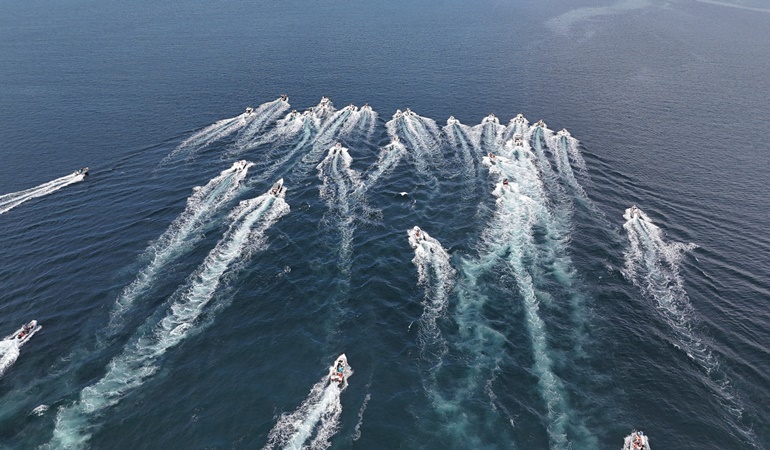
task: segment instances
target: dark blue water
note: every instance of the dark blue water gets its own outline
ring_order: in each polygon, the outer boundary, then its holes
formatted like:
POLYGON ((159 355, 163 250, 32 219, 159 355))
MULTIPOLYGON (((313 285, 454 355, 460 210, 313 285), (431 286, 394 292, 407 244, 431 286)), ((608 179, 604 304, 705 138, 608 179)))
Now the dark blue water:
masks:
POLYGON ((697 1, 592 3, 450 2, 194 2, 47 2, 3 3, 0 26, 0 332, 10 336, 23 322, 36 318, 44 327, 26 343, 0 342, 0 448, 620 448, 631 430, 644 429, 655 449, 768 449, 769 349, 770 242, 765 234, 770 158, 766 150, 770 12, 762 3, 697 1), (344 351, 352 368, 344 391, 326 381, 329 365, 344 351), (276 198, 268 190, 282 177, 287 191, 276 198), (84 165, 92 169, 85 181, 71 173, 84 165), (333 108, 320 108, 321 96, 331 97, 333 108), (408 106, 416 115, 392 118, 408 106), (527 123, 508 122, 521 112, 527 123))

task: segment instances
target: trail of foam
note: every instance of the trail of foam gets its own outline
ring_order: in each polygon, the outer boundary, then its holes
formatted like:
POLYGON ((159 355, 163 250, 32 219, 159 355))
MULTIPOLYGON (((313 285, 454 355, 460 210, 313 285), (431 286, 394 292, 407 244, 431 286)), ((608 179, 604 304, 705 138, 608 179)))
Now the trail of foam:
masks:
POLYGON ((332 147, 322 162, 317 166, 319 177, 323 183, 320 189, 320 195, 326 202, 328 206, 327 220, 335 222, 341 233, 340 248, 340 268, 344 274, 349 276, 352 262, 352 244, 355 227, 355 218, 353 200, 353 193, 360 190, 362 185, 359 174, 350 168, 351 158, 347 149, 338 144, 332 147))
POLYGON ((255 136, 263 132, 268 126, 273 124, 276 120, 290 108, 289 100, 280 98, 273 101, 262 104, 250 114, 254 116, 250 121, 249 125, 240 132, 233 146, 236 151, 241 152, 246 151, 254 147, 253 143, 255 136))
POLYGON ((530 130, 528 120, 521 114, 519 114, 511 120, 505 130, 504 135, 504 141, 514 139, 517 135, 521 137, 525 137, 529 134, 530 130))
POLYGON ((6 370, 12 366, 18 358, 20 354, 20 349, 16 340, 10 339, 0 341, 0 377, 2 377, 6 370))
POLYGON ((367 106, 359 109, 351 105, 347 107, 352 110, 350 119, 345 123, 340 132, 341 135, 348 136, 357 140, 369 141, 374 133, 377 122, 377 113, 367 106))
POLYGON ((245 127, 257 117, 252 113, 244 113, 234 117, 220 120, 198 131, 178 145, 160 164, 167 163, 181 153, 193 154, 212 143, 230 135, 245 127))
POLYGON ((356 196, 363 196, 370 189, 375 186, 381 177, 393 171, 397 167, 401 160, 406 154, 406 149, 399 141, 393 141, 381 149, 377 160, 370 168, 365 179, 361 185, 360 189, 356 192, 356 196))
POLYGON ((579 197, 588 202, 588 197, 576 178, 570 162, 570 156, 573 151, 579 159, 574 159, 580 168, 586 166, 579 154, 578 150, 573 137, 563 134, 566 130, 555 134, 551 133, 546 135, 546 142, 554 160, 557 169, 562 179, 579 197))
POLYGON ((441 140, 441 132, 434 120, 418 115, 408 110, 404 113, 398 110, 393 119, 385 124, 392 140, 399 139, 409 151, 418 172, 422 176, 435 184, 438 180, 435 175, 431 172, 430 167, 441 167, 443 162, 440 150, 441 140))
POLYGON ((308 154, 303 157, 303 162, 307 164, 317 164, 322 154, 329 149, 342 134, 344 129, 354 126, 357 120, 360 120, 361 116, 353 116, 353 111, 349 108, 345 108, 336 112, 323 122, 322 126, 318 133, 311 150, 308 154))
MULTIPOLYGON (((337 432, 342 408, 340 400, 340 395, 347 385, 346 383, 342 388, 336 383, 330 383, 328 376, 324 377, 314 385, 310 393, 297 410, 290 414, 282 414, 268 436, 268 441, 263 450, 278 448, 297 450, 305 448, 313 449, 325 449, 331 446, 330 438, 337 432), (312 441, 306 448, 305 443, 312 437, 312 441)), ((349 366, 346 370, 346 379, 353 373, 349 366)))
POLYGON ((481 149, 483 153, 496 152, 498 148, 502 146, 504 142, 505 127, 500 124, 498 118, 491 114, 482 120, 481 124, 472 127, 472 133, 476 146, 481 149))
MULTIPOLYGON (((481 150, 474 138, 474 130, 470 127, 462 124, 451 116, 446 126, 442 129, 450 146, 457 149, 464 168, 464 174, 469 175, 477 175, 476 155, 481 153, 481 150)), ((475 196, 475 177, 469 176, 470 181, 463 193, 463 199, 467 200, 475 196)))
POLYGON ((5 194, 0 197, 0 214, 5 213, 29 200, 47 195, 67 186, 77 182, 83 181, 86 175, 82 174, 72 173, 72 174, 47 182, 36 187, 13 193, 5 194))
POLYGON ((437 320, 445 314, 449 296, 454 287, 454 280, 456 273, 450 262, 450 257, 440 243, 418 227, 413 227, 408 233, 410 246, 415 250, 415 255, 412 261, 418 271, 418 281, 425 290, 424 312, 421 318, 420 341, 423 357, 436 365, 447 352, 447 346, 437 325, 437 320))
POLYGON ((264 234, 278 219, 289 212, 289 207, 282 198, 276 198, 268 193, 255 198, 241 202, 228 217, 231 223, 227 232, 186 284, 177 291, 165 317, 153 325, 147 324, 126 346, 123 352, 111 361, 103 378, 82 390, 78 402, 59 410, 52 439, 47 446, 51 448, 80 448, 85 446, 91 435, 90 419, 107 408, 116 404, 131 391, 138 388, 158 370, 161 357, 170 349, 201 328, 202 324, 197 320, 214 295, 224 274, 232 264, 245 259, 266 246, 264 234))
POLYGON ((204 187, 195 187, 192 195, 188 198, 186 208, 160 237, 157 241, 151 244, 145 252, 145 257, 151 260, 149 264, 140 271, 134 281, 123 289, 118 297, 110 315, 110 320, 106 330, 110 334, 120 329, 125 318, 135 301, 153 285, 167 264, 182 254, 201 238, 201 230, 212 216, 238 194, 249 169, 254 164, 244 161, 238 161, 211 180, 204 187))
MULTIPOLYGON (((707 343, 698 334, 696 330, 698 320, 687 295, 680 273, 680 262, 685 253, 697 247, 695 244, 669 243, 664 240, 662 230, 653 224, 650 218, 641 210, 634 207, 626 210, 623 217, 627 220, 623 226, 628 236, 629 246, 625 254, 625 266, 624 275, 648 298, 654 300, 657 311, 674 332, 676 339, 674 345, 680 349, 703 369, 713 383, 720 402, 736 419, 740 419, 745 408, 736 397, 729 377, 719 366, 719 361, 713 354, 707 343)), ((753 441, 753 434, 739 425, 733 424, 747 439, 753 441)))

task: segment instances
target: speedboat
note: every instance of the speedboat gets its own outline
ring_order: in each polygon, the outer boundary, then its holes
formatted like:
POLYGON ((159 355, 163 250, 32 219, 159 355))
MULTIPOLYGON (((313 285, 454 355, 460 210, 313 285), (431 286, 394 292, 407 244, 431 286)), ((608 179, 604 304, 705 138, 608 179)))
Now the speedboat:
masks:
POLYGON ((547 126, 545 122, 541 119, 534 125, 537 127, 543 128, 547 128, 547 126))
POLYGON ((450 116, 447 120, 447 125, 454 125, 459 123, 459 122, 454 116, 450 116))
POLYGON ((269 192, 273 196, 277 198, 281 197, 285 192, 285 188, 283 185, 284 180, 281 178, 275 183, 274 183, 269 192))
POLYGON ((649 441, 648 436, 642 431, 633 431, 630 435, 626 436, 624 440, 624 444, 622 450, 650 450, 649 441))
POLYGON ((319 104, 321 106, 326 106, 330 103, 330 99, 329 98, 324 96, 321 100, 319 104))
POLYGON ((559 137, 569 137, 571 136, 569 132, 568 132, 566 128, 563 128, 562 130, 557 133, 559 137))
POLYGON ((252 114, 254 111, 255 110, 251 107, 247 107, 245 110, 245 114, 252 114))
POLYGON ((242 170, 246 167, 247 163, 247 161, 243 160, 239 160, 234 164, 234 168, 237 170, 242 170))
POLYGON ((418 226, 414 226, 408 233, 410 237, 410 242, 415 249, 417 244, 422 241, 426 240, 425 233, 418 226))
POLYGON ((404 116, 412 116, 416 114, 412 112, 410 108, 406 108, 405 113, 404 111, 404 116))
POLYGON ((630 215, 631 219, 636 219, 641 218, 641 211, 636 205, 632 205, 630 209, 630 215))
POLYGON ((488 156, 489 162, 490 164, 495 165, 496 163, 496 155, 493 153, 489 152, 487 156, 488 156))
POLYGON ((489 123, 493 123, 498 122, 497 118, 496 117, 493 113, 490 113, 489 115, 485 117, 482 121, 482 124, 489 123))
POLYGON ((357 110, 357 107, 352 103, 348 105, 347 108, 349 111, 354 112, 357 110))
POLYGON ((288 95, 285 94, 281 94, 280 96, 280 100, 284 102, 288 102, 288 95))
POLYGON ((514 123, 522 123, 522 124, 526 122, 526 118, 520 113, 513 119, 514 123))
POLYGON ((290 112, 287 118, 289 119, 287 120, 293 120, 297 119, 300 115, 300 113, 295 109, 290 112))
POLYGON ((343 386, 347 377, 349 373, 349 368, 346 356, 345 354, 341 354, 337 359, 332 367, 330 367, 329 374, 329 380, 330 384, 337 383, 341 387, 343 386))
POLYGON ((82 175, 87 176, 89 171, 89 169, 88 167, 84 167, 74 172, 74 175, 82 175))
POLYGON ((11 340, 16 342, 20 345, 24 343, 28 340, 38 331, 43 327, 39 325, 36 320, 33 320, 28 323, 21 326, 22 327, 14 333, 6 338, 6 340, 11 340))
POLYGON ((362 111, 370 111, 372 110, 371 106, 367 103, 365 103, 361 108, 362 111))
POLYGON ((399 108, 393 116, 393 119, 399 119, 403 117, 404 115, 404 114, 399 108))

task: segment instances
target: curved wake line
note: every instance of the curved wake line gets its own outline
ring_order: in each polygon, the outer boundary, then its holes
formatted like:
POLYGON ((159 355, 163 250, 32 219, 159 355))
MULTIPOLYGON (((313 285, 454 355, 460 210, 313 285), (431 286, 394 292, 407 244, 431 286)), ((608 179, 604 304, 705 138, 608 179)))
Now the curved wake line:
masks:
MULTIPOLYGON (((624 276, 640 289, 643 295, 653 300, 657 311, 675 333, 676 341, 674 345, 683 351, 704 370, 716 389, 721 404, 737 419, 741 420, 745 408, 736 397, 731 381, 726 372, 719 367, 719 362, 707 344, 697 333, 695 329, 698 321, 684 286, 680 273, 680 263, 685 253, 697 247, 695 244, 669 243, 664 240, 662 230, 654 224, 646 214, 635 206, 626 210, 623 217, 626 221, 623 226, 627 233, 629 245, 625 254, 624 276)), ((756 446, 753 432, 744 428, 736 422, 732 425, 748 440, 756 446)))
POLYGON ((254 147, 253 145, 254 137, 264 131, 267 127, 277 120, 278 117, 286 112, 290 108, 290 104, 286 100, 279 99, 262 104, 250 114, 254 116, 249 125, 241 131, 233 145, 238 152, 246 151, 254 147))
POLYGON ((353 200, 353 193, 360 190, 362 184, 358 173, 350 168, 352 160, 346 148, 336 145, 330 149, 328 154, 317 167, 319 172, 318 176, 323 182, 320 191, 320 195, 326 202, 329 209, 327 217, 336 223, 341 233, 340 252, 340 268, 345 275, 350 275, 352 260, 352 244, 355 228, 355 220, 353 200))
POLYGON ((20 348, 17 342, 12 339, 8 339, 0 341, 0 378, 4 375, 5 371, 13 365, 20 355, 20 348))
POLYGON ((440 167, 442 163, 442 156, 440 151, 441 139, 440 129, 432 119, 420 116, 408 110, 404 114, 399 110, 386 125, 388 133, 393 141, 400 140, 408 150, 418 172, 434 184, 439 181, 430 170, 430 166, 440 167))
POLYGON ((197 320, 215 293, 222 277, 233 263, 244 260, 265 247, 264 234, 277 220, 289 212, 289 207, 282 198, 277 198, 268 193, 258 197, 241 202, 228 217, 231 222, 227 232, 184 286, 173 296, 175 300, 168 309, 166 316, 156 324, 141 331, 125 347, 123 353, 112 360, 104 377, 81 391, 79 400, 72 405, 59 410, 52 439, 47 445, 51 448, 81 448, 90 439, 92 426, 88 423, 91 417, 116 404, 131 391, 138 388, 159 369, 158 361, 164 354, 202 326, 197 320))
MULTIPOLYGON (((346 385, 341 388, 337 383, 329 383, 329 376, 325 376, 313 386, 310 393, 297 410, 290 414, 282 414, 268 436, 268 441, 263 450, 278 448, 297 450, 307 448, 315 450, 323 450, 331 446, 330 440, 338 430, 342 407, 340 400, 340 396, 346 385), (305 443, 312 437, 311 441, 306 447, 305 443)), ((352 369, 348 366, 346 370, 346 378, 353 374, 352 369)))
POLYGON ((72 174, 56 179, 32 188, 21 191, 0 196, 0 214, 5 213, 29 200, 47 195, 74 183, 84 180, 85 174, 72 173, 72 174))
POLYGON ((454 287, 455 270, 451 265, 449 255, 439 242, 418 227, 415 227, 408 232, 410 246, 414 249, 415 255, 412 261, 418 272, 418 281, 425 290, 424 312, 421 318, 420 339, 421 350, 425 359, 430 352, 430 359, 437 364, 447 352, 447 343, 443 340, 436 321, 445 314, 449 297, 454 287))
POLYGON ((398 165, 403 157, 407 153, 405 148, 399 141, 393 141, 381 149, 377 160, 367 173, 365 180, 356 192, 357 197, 363 196, 370 189, 375 186, 379 179, 383 176, 393 171, 398 165))
POLYGON ((106 329, 108 335, 117 332, 135 301, 151 287, 167 264, 179 256, 200 239, 200 231, 214 214, 238 194, 249 169, 254 164, 243 161, 238 161, 211 180, 204 187, 195 187, 192 195, 188 198, 186 208, 174 221, 155 243, 151 244, 145 252, 145 256, 151 258, 150 263, 140 271, 132 283, 123 289, 111 311, 109 323, 106 329))

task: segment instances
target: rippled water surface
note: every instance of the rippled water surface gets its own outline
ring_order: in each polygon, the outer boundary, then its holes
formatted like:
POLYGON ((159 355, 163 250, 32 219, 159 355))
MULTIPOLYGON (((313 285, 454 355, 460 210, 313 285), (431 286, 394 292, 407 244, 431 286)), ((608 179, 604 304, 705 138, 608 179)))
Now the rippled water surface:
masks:
POLYGON ((656 449, 760 449, 768 447, 769 349, 770 242, 766 233, 769 155, 766 151, 770 10, 758 4, 702 1, 589 3, 453 2, 294 2, 92 3, 71 1, 6 4, 0 17, 0 331, 6 337, 33 318, 43 326, 29 341, 0 340, 0 448, 394 448, 619 449, 632 430, 643 429, 656 449), (342 352, 348 357, 343 384, 328 383, 330 367, 342 352), (89 165, 89 177, 72 173, 89 165))

